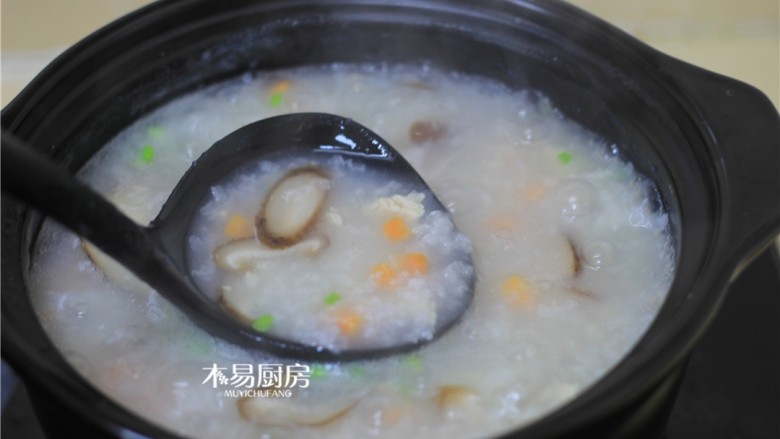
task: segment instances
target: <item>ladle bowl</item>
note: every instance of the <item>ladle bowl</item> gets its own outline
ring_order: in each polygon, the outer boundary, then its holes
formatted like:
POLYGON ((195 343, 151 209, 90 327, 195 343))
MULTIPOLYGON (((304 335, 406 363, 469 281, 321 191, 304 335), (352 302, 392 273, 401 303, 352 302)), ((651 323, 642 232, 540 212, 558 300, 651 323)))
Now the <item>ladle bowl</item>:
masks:
MULTIPOLYGON (((261 333, 235 318, 221 305, 197 286, 190 274, 187 253, 191 224, 211 188, 247 164, 295 155, 344 155, 360 163, 382 178, 396 178, 432 194, 425 182, 409 163, 389 144, 376 134, 353 120, 325 113, 298 113, 272 117, 244 126, 219 140, 196 160, 175 187, 159 214, 148 227, 138 225, 100 195, 40 154, 4 132, 2 140, 2 189, 44 212, 99 248, 156 290, 201 328, 218 337, 241 346, 285 357, 309 361, 346 361, 372 359, 411 351, 437 338, 456 323, 467 309, 473 295, 475 276, 468 277, 468 296, 459 312, 448 313, 443 321, 437 323, 432 337, 378 347, 335 350, 323 346, 306 344, 275 334, 261 333), (30 180, 29 175, 40 176, 30 180)), ((431 201, 437 210, 448 211, 434 195, 431 201)), ((464 262, 472 265, 471 256, 463 254, 464 262)))

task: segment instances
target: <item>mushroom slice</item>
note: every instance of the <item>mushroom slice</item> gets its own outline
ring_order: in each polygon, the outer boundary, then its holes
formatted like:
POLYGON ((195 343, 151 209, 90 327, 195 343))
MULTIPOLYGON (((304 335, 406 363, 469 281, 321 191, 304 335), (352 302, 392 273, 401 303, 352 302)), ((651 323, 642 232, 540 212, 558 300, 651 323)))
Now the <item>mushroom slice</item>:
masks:
POLYGON ((285 175, 270 189, 257 215, 255 224, 258 238, 265 244, 273 248, 285 248, 293 245, 300 241, 316 222, 322 212, 330 185, 330 180, 323 170, 316 167, 304 167, 292 170, 285 175))
POLYGON ((131 290, 141 290, 147 287, 145 283, 138 279, 135 275, 91 243, 82 239, 82 246, 90 259, 103 273, 109 280, 122 287, 131 290))
MULTIPOLYGON (((138 224, 147 224, 156 214, 154 203, 149 202, 148 190, 142 185, 131 184, 124 187, 120 191, 104 195, 108 200, 123 213, 138 224)), ((84 238, 81 237, 82 246, 88 256, 95 266, 101 270, 107 279, 123 288, 136 291, 151 290, 148 286, 123 266, 84 238)))
POLYGON ((262 275, 254 267, 264 259, 276 258, 301 254, 311 257, 315 256, 329 245, 329 240, 324 236, 316 236, 282 250, 275 250, 268 247, 251 239, 232 241, 217 248, 214 253, 215 264, 220 268, 237 273, 243 273, 243 278, 240 287, 223 286, 219 300, 220 304, 236 317, 241 320, 250 323, 255 319, 251 317, 256 315, 257 297, 257 286, 262 275))
POLYGON ((435 402, 441 413, 448 417, 453 417, 459 415, 464 415, 477 412, 479 409, 479 395, 473 390, 464 386, 458 385, 445 385, 440 387, 435 397, 435 402))
POLYGON ((567 237, 567 241, 571 255, 572 263, 572 268, 573 276, 577 276, 581 273, 582 267, 581 257, 573 241, 570 237, 567 237))
POLYGON ((529 270, 525 270, 525 276, 529 278, 544 279, 556 279, 563 280, 572 278, 576 275, 577 265, 577 257, 575 249, 572 245, 573 242, 563 233, 542 233, 532 234, 528 233, 523 238, 525 244, 532 248, 531 246, 540 249, 536 255, 535 260, 533 265, 529 265, 529 270))
POLYGON ((423 80, 410 80, 403 83, 404 86, 418 90, 431 91, 435 90, 435 87, 431 84, 423 80))
POLYGON ((261 260, 294 253, 300 253, 312 257, 317 256, 322 250, 328 246, 329 240, 324 236, 315 236, 311 238, 284 249, 278 250, 268 247, 251 238, 233 241, 227 243, 220 246, 215 249, 213 254, 214 260, 218 267, 228 271, 237 272, 241 272, 251 270, 261 260))
POLYGON ((316 401, 303 401, 309 398, 299 398, 294 395, 289 398, 264 397, 260 396, 243 398, 238 401, 239 414, 246 420, 260 424, 283 427, 302 426, 322 426, 338 420, 348 413, 357 403, 360 398, 328 398, 316 401))
POLYGON ((437 121, 423 120, 417 120, 409 127, 409 138, 414 143, 421 143, 439 140, 446 132, 446 126, 442 123, 437 121))
POLYGON ((572 238, 568 237, 567 240, 571 254, 572 266, 572 284, 570 291, 576 295, 592 299, 599 297, 591 291, 582 287, 579 285, 582 273, 583 265, 582 257, 575 244, 572 238))

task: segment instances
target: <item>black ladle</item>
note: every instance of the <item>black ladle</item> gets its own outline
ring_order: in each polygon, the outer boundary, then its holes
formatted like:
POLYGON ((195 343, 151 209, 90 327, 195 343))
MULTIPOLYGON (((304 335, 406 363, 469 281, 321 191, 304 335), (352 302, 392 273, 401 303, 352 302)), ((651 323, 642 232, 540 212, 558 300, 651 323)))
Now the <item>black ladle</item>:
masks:
MULTIPOLYGON (((123 214, 112 204, 43 155, 2 130, 2 189, 52 217, 95 245, 160 293, 199 326, 213 335, 247 348, 264 351, 275 355, 310 361, 346 361, 377 358, 411 351, 437 338, 458 321, 471 302, 474 286, 474 276, 469 279, 468 297, 463 300, 463 308, 437 324, 433 338, 384 347, 335 351, 319 346, 309 345, 253 330, 250 326, 231 317, 223 307, 199 290, 189 274, 186 252, 190 224, 211 187, 249 163, 297 154, 343 154, 390 178, 399 178, 432 192, 410 164, 393 148, 376 134, 352 120, 323 113, 299 113, 268 118, 245 126, 222 138, 198 158, 176 186, 157 217, 148 227, 140 226, 123 214)), ((438 210, 448 211, 434 195, 432 202, 438 210)), ((465 262, 473 266, 470 255, 464 255, 465 262)))

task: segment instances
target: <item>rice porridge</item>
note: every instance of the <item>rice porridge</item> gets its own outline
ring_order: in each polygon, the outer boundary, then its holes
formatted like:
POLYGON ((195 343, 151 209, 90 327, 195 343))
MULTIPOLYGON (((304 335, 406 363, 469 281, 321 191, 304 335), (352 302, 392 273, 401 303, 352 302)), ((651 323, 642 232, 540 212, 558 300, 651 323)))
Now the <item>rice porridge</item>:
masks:
POLYGON ((666 215, 650 182, 617 156, 617 150, 559 115, 553 103, 532 91, 516 91, 484 79, 459 76, 416 66, 385 67, 339 65, 250 75, 185 96, 145 116, 116 137, 83 169, 79 176, 140 224, 149 224, 193 160, 220 138, 244 125, 274 115, 297 112, 326 112, 356 119, 392 144, 428 183, 433 194, 354 172, 347 159, 315 162, 309 160, 263 161, 214 188, 191 232, 190 253, 198 283, 261 332, 280 331, 306 341, 339 348, 390 339, 429 337, 447 302, 437 301, 446 290, 463 299, 462 280, 475 275, 474 298, 463 318, 440 338, 412 353, 374 361, 308 364, 240 349, 199 330, 156 293, 74 234, 51 222, 45 224, 37 244, 30 283, 34 306, 47 332, 71 364, 95 387, 136 413, 177 434, 202 438, 311 437, 485 437, 521 427, 567 402, 608 372, 640 338, 660 308, 674 273, 674 254, 666 215), (309 200, 301 210, 279 220, 267 206, 279 203, 276 194, 291 188, 303 190, 309 200), (263 386, 263 364, 305 371, 295 386, 263 386), (435 193, 451 216, 425 206, 435 193), (476 273, 462 260, 469 255, 476 273))

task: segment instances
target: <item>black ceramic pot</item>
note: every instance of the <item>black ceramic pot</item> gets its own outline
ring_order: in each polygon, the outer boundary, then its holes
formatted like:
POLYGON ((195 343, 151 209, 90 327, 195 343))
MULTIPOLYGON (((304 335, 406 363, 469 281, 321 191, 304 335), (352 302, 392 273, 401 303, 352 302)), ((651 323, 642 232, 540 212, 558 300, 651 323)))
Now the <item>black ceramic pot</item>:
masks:
MULTIPOLYGON (((613 27, 566 4, 551 0, 480 1, 278 0, 174 0, 157 2, 98 31, 54 61, 2 113, 2 125, 18 136, 44 148, 45 153, 74 172, 114 135, 144 114, 185 93, 246 72, 325 63, 427 63, 435 67, 494 78, 513 88, 533 88, 547 95, 564 114, 616 145, 624 159, 655 181, 672 221, 678 266, 670 294, 653 326, 628 356, 603 379, 571 403, 515 434, 525 437, 591 436, 606 437, 652 436, 660 429, 689 350, 706 328, 734 275, 780 231, 780 123, 776 110, 762 94, 747 85, 692 67, 656 52, 613 27)), ((168 433, 123 410, 91 387, 69 367, 42 330, 28 300, 25 282, 30 252, 42 218, 13 199, 2 197, 2 354, 27 383, 46 430, 51 436, 142 435, 165 437, 168 433)))

